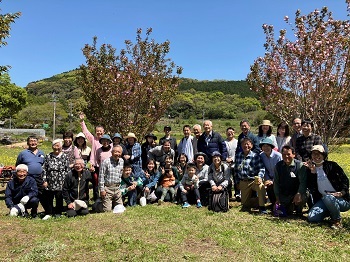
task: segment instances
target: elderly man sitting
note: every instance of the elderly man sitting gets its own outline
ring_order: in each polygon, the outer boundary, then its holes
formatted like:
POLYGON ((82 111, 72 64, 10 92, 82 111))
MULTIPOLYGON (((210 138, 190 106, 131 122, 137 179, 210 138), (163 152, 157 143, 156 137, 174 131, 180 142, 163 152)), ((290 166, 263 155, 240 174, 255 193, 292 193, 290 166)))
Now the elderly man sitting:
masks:
POLYGON ((10 216, 28 216, 27 209, 31 209, 31 217, 36 219, 37 215, 37 210, 39 202, 38 195, 38 190, 36 182, 34 178, 27 176, 28 172, 28 166, 24 164, 19 164, 16 168, 16 176, 12 180, 8 182, 5 192, 5 201, 6 205, 10 210, 10 216))

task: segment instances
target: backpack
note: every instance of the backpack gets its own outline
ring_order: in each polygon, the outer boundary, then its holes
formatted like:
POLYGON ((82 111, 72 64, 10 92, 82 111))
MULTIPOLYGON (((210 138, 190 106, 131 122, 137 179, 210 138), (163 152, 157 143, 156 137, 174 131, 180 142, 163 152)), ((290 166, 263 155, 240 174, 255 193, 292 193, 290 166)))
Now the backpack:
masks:
POLYGON ((217 192, 213 192, 210 188, 209 191, 209 201, 208 210, 211 210, 215 212, 227 212, 229 209, 229 195, 227 190, 226 188, 221 191, 217 192))

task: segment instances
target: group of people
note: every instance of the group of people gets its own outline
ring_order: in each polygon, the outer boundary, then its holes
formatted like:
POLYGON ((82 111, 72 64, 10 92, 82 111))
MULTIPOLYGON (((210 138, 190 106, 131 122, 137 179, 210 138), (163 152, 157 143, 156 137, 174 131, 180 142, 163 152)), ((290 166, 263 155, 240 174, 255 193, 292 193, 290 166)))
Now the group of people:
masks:
POLYGON ((278 124, 276 137, 272 132, 273 126, 269 120, 262 120, 257 136, 251 132, 248 120, 240 121, 241 134, 235 139, 235 130, 231 127, 227 128, 225 140, 219 133, 214 131, 212 122, 208 120, 204 121, 203 128, 199 125, 183 126, 183 138, 178 142, 171 134, 171 126, 164 126, 164 135, 157 144, 157 137, 151 133, 146 135, 144 144, 140 144, 134 133, 130 133, 124 138, 118 132, 112 136, 105 134, 102 126, 96 126, 94 135, 89 132, 84 121, 85 115, 80 115, 82 131, 73 139, 72 132, 66 132, 63 136, 63 140, 57 139, 52 142, 52 152, 46 155, 37 147, 37 140, 34 136, 27 139, 28 148, 19 154, 16 164, 16 175, 8 184, 6 190, 6 204, 10 210, 10 216, 26 215, 27 209, 31 209, 31 217, 37 217, 37 208, 40 201, 45 211, 44 219, 62 215, 64 199, 67 205, 67 217, 88 214, 89 182, 93 184, 93 209, 97 212, 123 210, 124 205, 134 206, 138 203, 144 205, 149 202, 156 202, 160 205, 167 201, 181 203, 183 208, 187 208, 193 204, 198 208, 208 205, 210 192, 228 191, 230 199, 241 202, 243 211, 249 211, 253 208, 259 208, 260 214, 267 214, 266 205, 267 198, 271 205, 273 214, 279 216, 302 215, 303 207, 307 205, 309 209, 307 218, 311 222, 319 222, 330 215, 333 229, 342 227, 340 213, 350 209, 349 194, 349 181, 345 173, 337 163, 327 160, 327 150, 319 136, 314 133, 312 120, 293 118, 293 132, 285 122, 278 124), (87 141, 91 144, 91 148, 87 146, 87 141), (52 206, 54 198, 56 205, 52 206))

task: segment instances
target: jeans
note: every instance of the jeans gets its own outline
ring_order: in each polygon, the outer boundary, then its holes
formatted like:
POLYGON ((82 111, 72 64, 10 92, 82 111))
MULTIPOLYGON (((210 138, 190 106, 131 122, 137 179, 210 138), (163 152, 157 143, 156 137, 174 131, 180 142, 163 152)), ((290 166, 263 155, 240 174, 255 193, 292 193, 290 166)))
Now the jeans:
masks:
POLYGON ((347 201, 342 198, 337 198, 332 195, 328 194, 322 197, 310 210, 308 214, 308 221, 311 222, 320 222, 326 217, 330 216, 332 220, 339 220, 341 219, 340 212, 344 212, 350 209, 350 202, 347 201))

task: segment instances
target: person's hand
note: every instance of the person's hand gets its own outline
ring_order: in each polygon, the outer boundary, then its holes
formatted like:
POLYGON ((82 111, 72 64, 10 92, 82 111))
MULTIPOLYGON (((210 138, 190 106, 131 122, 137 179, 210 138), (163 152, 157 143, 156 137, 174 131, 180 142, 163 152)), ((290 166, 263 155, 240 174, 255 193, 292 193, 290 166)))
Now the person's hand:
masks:
POLYGON ((217 186, 212 186, 212 190, 213 192, 217 191, 217 186))
POLYGON ((44 188, 47 188, 48 187, 48 183, 46 182, 44 182, 43 185, 44 188))
POLYGON ((233 159, 230 157, 229 156, 226 160, 227 163, 229 163, 233 162, 233 159))
POLYGON ((221 185, 217 187, 217 191, 221 191, 223 188, 221 185))
POLYGON ((67 207, 69 209, 75 209, 75 206, 73 201, 72 203, 68 204, 67 207))
POLYGON ((297 205, 299 205, 302 201, 301 195, 302 194, 298 193, 294 196, 292 204, 293 203, 297 205))
POLYGON ((163 176, 165 173, 165 168, 163 167, 161 167, 161 172, 163 176))
POLYGON ((184 189, 181 191, 186 194, 188 192, 186 191, 188 190, 184 189))
POLYGON ((95 170, 94 166, 92 165, 90 165, 89 171, 92 172, 96 171, 95 170))
POLYGON ((273 181, 271 180, 266 180, 264 183, 265 186, 268 186, 273 185, 273 181))
POLYGON ((21 202, 24 206, 25 205, 27 204, 29 200, 29 196, 27 195, 21 198, 23 199, 20 200, 20 204, 21 202))
POLYGON ((337 198, 341 198, 343 196, 342 192, 332 192, 334 193, 330 193, 328 194, 332 195, 337 198))
POLYGON ((105 191, 101 191, 100 194, 100 196, 103 200, 105 198, 106 194, 106 192, 105 191))
POLYGON ((145 187, 144 190, 146 193, 150 192, 150 189, 147 187, 145 187))
POLYGON ((129 155, 125 155, 123 156, 125 160, 128 160, 132 157, 129 155))
POLYGON ((148 172, 146 170, 144 173, 146 178, 150 178, 150 176, 148 172))
POLYGON ((80 112, 79 117, 81 121, 83 121, 85 117, 85 114, 82 112, 80 112))
POLYGON ((315 174, 316 172, 316 166, 315 164, 311 162, 311 160, 306 161, 308 162, 304 162, 304 165, 310 169, 311 173, 315 174))

